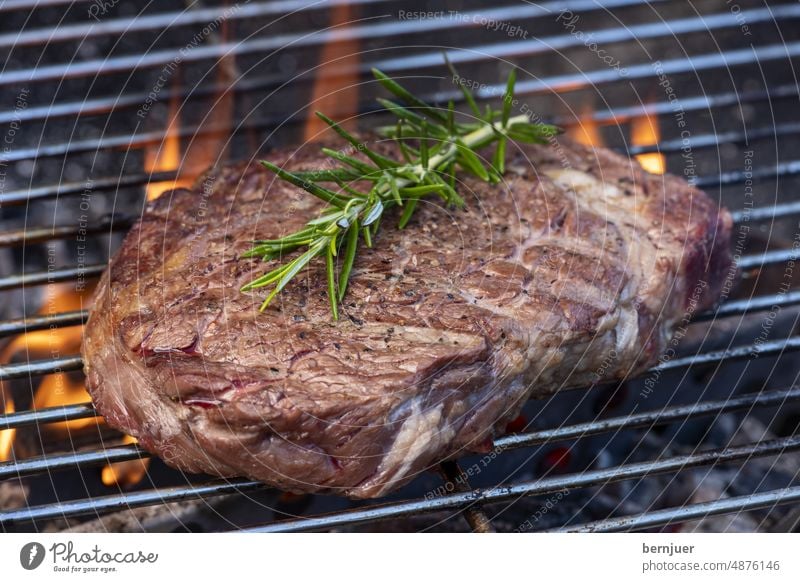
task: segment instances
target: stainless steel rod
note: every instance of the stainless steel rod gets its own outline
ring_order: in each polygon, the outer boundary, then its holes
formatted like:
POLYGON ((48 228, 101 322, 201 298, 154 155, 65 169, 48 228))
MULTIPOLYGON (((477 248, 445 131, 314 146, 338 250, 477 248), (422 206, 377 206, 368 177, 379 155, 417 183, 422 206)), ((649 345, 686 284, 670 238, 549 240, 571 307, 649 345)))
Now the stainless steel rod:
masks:
POLYGON ((260 482, 246 481, 227 481, 195 486, 181 486, 116 495, 106 496, 32 507, 4 512, 0 512, 0 524, 6 525, 29 520, 64 518, 90 514, 99 514, 152 505, 159 505, 189 499, 200 499, 227 494, 242 494, 262 489, 266 486, 260 482))
POLYGON ((4 381, 32 376, 39 376, 48 374, 81 370, 83 366, 81 356, 68 356, 63 357, 32 361, 21 363, 7 364, 0 366, 0 381, 4 381))
POLYGON ((76 467, 87 467, 116 462, 147 458, 151 455, 136 445, 131 445, 112 447, 89 451, 77 451, 65 454, 49 455, 17 461, 6 462, 0 463, 0 480, 12 478, 18 478, 76 467))
POLYGON ((800 349, 800 336, 794 336, 784 339, 774 340, 762 343, 735 347, 724 350, 714 351, 677 358, 662 363, 650 369, 647 373, 659 373, 664 371, 688 367, 696 365, 715 364, 729 360, 753 359, 763 356, 771 356, 780 355, 787 351, 794 351, 800 349))
POLYGON ((29 227, 10 231, 0 232, 0 247, 34 244, 59 239, 73 238, 79 235, 96 234, 109 234, 113 231, 127 230, 134 222, 133 218, 126 216, 118 216, 114 217, 105 217, 94 220, 91 226, 69 225, 57 225, 42 227, 29 227))
POLYGON ((84 324, 88 317, 88 312, 84 310, 76 311, 63 312, 51 315, 43 315, 4 321, 0 322, 0 338, 11 336, 32 331, 65 327, 84 324))
POLYGON ((724 317, 747 314, 770 309, 776 306, 783 307, 787 307, 800 304, 800 290, 760 296, 738 300, 731 300, 724 303, 715 309, 701 313, 694 317, 692 321, 705 321, 724 317))
POLYGON ((685 505, 680 507, 651 511, 634 515, 597 521, 577 526, 568 526, 551 530, 557 532, 618 532, 639 530, 695 520, 717 515, 722 515, 775 507, 781 505, 800 502, 800 487, 787 487, 789 488, 757 493, 750 495, 725 498, 703 503, 685 505))
POLYGON ((576 439, 610 432, 655 426, 707 416, 718 415, 735 411, 774 406, 780 406, 786 403, 800 401, 800 386, 784 390, 746 394, 721 400, 698 402, 685 405, 673 406, 650 411, 632 413, 628 415, 610 418, 598 419, 583 423, 526 433, 508 435, 495 440, 494 447, 497 451, 525 447, 557 441, 576 439))
POLYGON ((127 174, 116 177, 105 177, 82 182, 66 182, 29 189, 9 191, 0 195, 0 206, 24 205, 31 201, 87 193, 87 194, 107 190, 116 193, 127 188, 144 185, 151 183, 176 180, 178 173, 174 171, 168 172, 160 172, 133 174, 127 174))
POLYGON ((6 277, 0 278, 0 291, 28 286, 41 285, 57 282, 61 282, 80 279, 82 277, 88 278, 100 276, 108 265, 104 264, 93 264, 84 266, 62 268, 48 271, 11 275, 6 277))
POLYGON ((39 424, 44 424, 89 418, 99 416, 91 403, 79 404, 21 411, 0 415, 0 430, 4 430, 39 424))

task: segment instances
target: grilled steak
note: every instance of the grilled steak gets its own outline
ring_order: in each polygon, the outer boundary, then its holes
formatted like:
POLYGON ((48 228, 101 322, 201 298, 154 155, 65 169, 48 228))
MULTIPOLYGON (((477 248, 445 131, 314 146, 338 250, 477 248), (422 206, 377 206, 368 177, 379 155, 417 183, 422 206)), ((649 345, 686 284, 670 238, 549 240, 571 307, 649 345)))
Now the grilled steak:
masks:
MULTIPOLYGON (((729 249, 731 218, 706 196, 677 177, 649 175, 627 158, 560 140, 559 146, 527 146, 509 159, 505 185, 494 186, 465 177, 459 188, 468 205, 462 211, 445 208, 433 200, 421 205, 406 231, 384 225, 374 250, 360 251, 339 322, 331 321, 322 260, 296 279, 263 314, 257 311, 263 294, 241 294, 239 287, 269 267, 258 260, 239 258, 253 240, 280 237, 302 226, 321 206, 313 197, 277 179, 257 163, 223 168, 202 178, 194 189, 176 189, 149 203, 100 282, 83 344, 89 393, 109 424, 137 437, 142 445, 179 469, 225 476, 245 475, 291 491, 338 493, 361 498, 384 495, 443 458, 484 449, 529 397, 626 377, 652 366, 681 319, 716 302, 731 264, 729 249)), ((271 153, 268 158, 291 169, 312 169, 325 163, 316 147, 271 153)))

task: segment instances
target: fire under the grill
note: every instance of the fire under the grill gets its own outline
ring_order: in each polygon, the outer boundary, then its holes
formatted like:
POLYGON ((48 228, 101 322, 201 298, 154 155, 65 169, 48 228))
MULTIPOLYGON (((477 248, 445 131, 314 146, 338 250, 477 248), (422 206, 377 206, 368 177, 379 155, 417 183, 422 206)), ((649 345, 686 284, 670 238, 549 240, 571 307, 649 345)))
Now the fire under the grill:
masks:
POLYGON ((798 85, 793 65, 800 56, 800 6, 792 2, 683 2, 631 0, 487 3, 461 0, 436 8, 427 3, 386 0, 332 0, 325 2, 17 2, 0 5, 0 48, 7 64, 1 72, 0 205, 4 224, 0 236, 0 523, 2 531, 217 531, 237 528, 264 531, 340 530, 399 531, 622 531, 641 528, 668 531, 796 531, 800 522, 800 364, 793 355, 800 347, 800 286, 794 269, 800 247, 800 201, 794 193, 800 176, 798 85), (286 494, 247 480, 219 480, 174 471, 98 419, 84 389, 78 350, 92 286, 146 201, 173 187, 189 185, 205 168, 236 160, 247 160, 276 145, 317 138, 321 129, 310 114, 318 108, 355 126, 376 124, 370 106, 377 89, 366 79, 375 65, 440 104, 460 95, 441 65, 443 51, 467 78, 480 79, 479 98, 497 101, 503 90, 500 80, 512 63, 520 68, 519 92, 529 106, 560 125, 577 141, 624 151, 652 173, 680 173, 732 210, 739 280, 718 309, 696 315, 676 345, 676 353, 643 376, 618 385, 588 387, 530 403, 489 453, 448 461, 381 502, 354 502, 332 497, 286 494))

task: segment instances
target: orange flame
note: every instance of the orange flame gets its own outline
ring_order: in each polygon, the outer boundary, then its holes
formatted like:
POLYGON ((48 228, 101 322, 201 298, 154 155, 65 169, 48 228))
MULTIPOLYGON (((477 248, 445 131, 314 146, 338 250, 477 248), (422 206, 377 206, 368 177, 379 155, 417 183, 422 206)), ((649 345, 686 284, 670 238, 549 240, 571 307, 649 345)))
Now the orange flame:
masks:
MULTIPOLYGON (((0 461, 5 461, 10 459, 13 448, 13 445, 16 429, 10 429, 6 430, 0 431, 0 461)), ((4 410, 6 414, 13 413, 15 410, 13 402, 9 396, 6 399, 4 410)))
MULTIPOLYGON (((28 359, 58 357, 64 354, 77 353, 80 348, 82 329, 80 325, 29 332, 12 341, 0 356, 0 361, 8 362, 17 354, 25 354, 28 359)), ((32 409, 38 409, 89 402, 90 398, 83 383, 70 374, 64 373, 56 373, 45 377, 37 388, 33 400, 32 409)), ((82 309, 86 308, 91 288, 80 293, 70 284, 53 284, 46 287, 42 307, 38 313, 42 315, 51 315, 62 312, 82 309)), ((87 418, 47 424, 46 430, 64 434, 93 426, 104 421, 100 418, 87 418)), ((134 484, 141 479, 147 467, 146 461, 137 461, 130 464, 122 463, 118 470, 121 483, 134 484)), ((0 460, 7 460, 11 455, 15 433, 15 429, 0 431, 0 460)), ((14 412, 14 405, 10 398, 5 399, 5 413, 14 412)), ((0 394, 4 387, 0 384, 0 394)))
MULTIPOLYGON (((164 138, 160 144, 147 146, 145 150, 144 169, 148 174, 178 170, 181 166, 180 135, 179 136, 180 120, 179 112, 180 108, 179 96, 175 94, 170 98, 168 122, 164 138)), ((158 197, 165 191, 180 187, 188 187, 192 183, 191 179, 180 177, 180 171, 178 177, 172 181, 147 183, 146 194, 148 200, 152 200, 158 197)))
POLYGON ((576 141, 585 145, 599 147, 604 145, 604 141, 599 131, 599 125, 592 115, 593 111, 590 105, 585 105, 582 109, 576 124, 570 126, 567 130, 567 135, 576 141))
MULTIPOLYGON (((55 328, 29 332, 14 339, 6 348, 0 356, 0 361, 9 362, 18 354, 24 354, 27 360, 51 357, 59 357, 65 354, 77 353, 80 347, 82 332, 80 325, 71 327, 55 328)), ((67 374, 59 373, 45 377, 34 394, 33 408, 38 409, 46 407, 89 402, 90 398, 82 383, 72 380, 67 374)), ((42 308, 37 312, 41 315, 51 315, 62 312, 82 309, 86 306, 91 289, 87 289, 82 293, 78 293, 70 284, 52 284, 45 287, 42 308)), ((96 424, 98 419, 82 419, 48 425, 48 429, 59 431, 66 431, 96 424)), ((8 460, 13 444, 15 430, 0 431, 0 460, 8 460)), ((9 394, 5 406, 6 413, 14 412, 14 404, 9 394)))
MULTIPOLYGON (((320 65, 313 88, 311 103, 314 110, 326 112, 338 112, 338 117, 345 120, 342 124, 348 129, 354 125, 353 120, 347 120, 348 116, 358 111, 358 86, 359 78, 357 69, 359 61, 359 41, 351 36, 346 38, 347 30, 345 25, 354 19, 353 6, 345 3, 332 6, 330 24, 333 38, 323 46, 320 57, 320 65), (346 71, 342 74, 326 75, 325 67, 346 71)), ((309 115, 304 128, 304 141, 316 141, 322 138, 327 125, 315 115, 309 115)))
MULTIPOLYGON (((232 131, 235 109, 235 95, 233 87, 240 76, 237 66, 235 53, 231 51, 221 57, 215 67, 215 83, 221 88, 208 105, 208 111, 204 116, 200 130, 188 143, 184 157, 182 170, 185 175, 192 177, 197 176, 214 166, 227 159, 229 140, 232 131)), ((229 40, 230 33, 229 22, 224 19, 217 42, 224 44, 229 40)))
MULTIPOLYGON (((652 115, 643 115, 645 116, 635 117, 631 120, 631 140, 633 145, 643 146, 644 145, 654 145, 660 142, 660 130, 657 119, 654 119, 652 115)), ((665 156, 657 152, 636 155, 635 157, 645 171, 655 174, 664 174, 666 171, 666 163, 665 156)))
MULTIPOLYGON (((22 352, 28 353, 31 357, 44 357, 67 353, 69 349, 75 352, 79 349, 83 330, 78 326, 72 326, 28 332, 15 338, 7 347, 5 351, 6 356, 1 359, 8 362, 15 354, 22 352)), ((87 304, 91 288, 79 293, 69 284, 49 284, 44 291, 43 304, 37 314, 44 315, 54 315, 61 312, 84 309, 87 304)))
MULTIPOLYGON (((101 479, 104 485, 109 486, 130 487, 136 484, 143 478, 147 471, 149 464, 149 459, 135 459, 128 461, 124 461, 107 465, 101 470, 101 479)), ((123 438, 123 444, 134 444, 138 442, 133 436, 125 435, 123 438)))
MULTIPOLYGON (((35 393, 33 404, 33 409, 41 409, 51 407, 85 403, 90 401, 90 397, 85 388, 83 382, 73 380, 69 375, 62 373, 47 375, 40 384, 35 393)), ((101 423, 101 418, 95 417, 48 424, 46 429, 67 433, 74 430, 78 430, 101 423)))
MULTIPOLYGON (((2 361, 10 361, 16 354, 24 353, 28 359, 55 357, 79 352, 83 329, 79 325, 28 332, 12 341, 3 354, 2 361)), ((45 377, 37 388, 33 401, 33 409, 90 402, 90 397, 82 383, 74 380, 67 373, 56 373, 45 377)), ((40 315, 53 315, 61 312, 79 310, 86 307, 91 288, 79 293, 70 284, 51 284, 45 288, 42 308, 38 311, 40 315)), ((50 424, 47 429, 61 431, 77 430, 97 423, 98 419, 89 418, 50 424)))

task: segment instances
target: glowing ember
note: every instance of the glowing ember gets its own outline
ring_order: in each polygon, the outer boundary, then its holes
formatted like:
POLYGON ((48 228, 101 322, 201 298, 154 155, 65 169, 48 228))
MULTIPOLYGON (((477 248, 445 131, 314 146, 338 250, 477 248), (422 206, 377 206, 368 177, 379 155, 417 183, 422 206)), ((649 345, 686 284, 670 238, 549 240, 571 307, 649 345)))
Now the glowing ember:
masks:
MULTIPOLYGON (((138 483, 143 478, 147 471, 149 464, 149 459, 134 459, 136 460, 126 461, 110 464, 103 468, 101 474, 101 479, 104 485, 109 486, 130 487, 138 483)), ((123 438, 123 444, 135 444, 138 440, 126 434, 123 438)))
MULTIPOLYGON (((660 137, 660 131, 657 120, 648 115, 640 117, 636 117, 631 120, 631 140, 634 145, 642 146, 645 145, 653 145, 659 143, 660 137)), ((646 171, 655 174, 664 174, 666 170, 666 163, 664 155, 656 152, 636 155, 635 157, 640 164, 646 171)))

